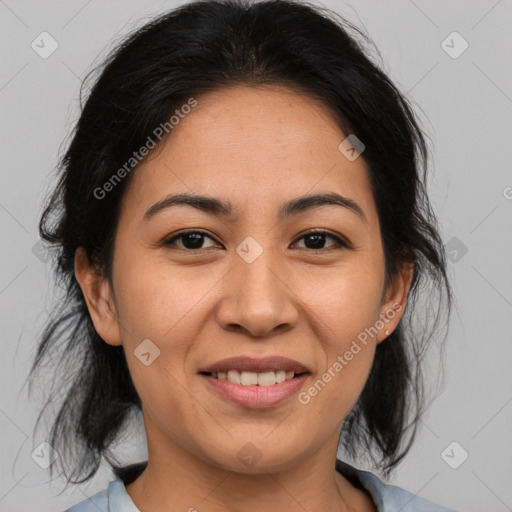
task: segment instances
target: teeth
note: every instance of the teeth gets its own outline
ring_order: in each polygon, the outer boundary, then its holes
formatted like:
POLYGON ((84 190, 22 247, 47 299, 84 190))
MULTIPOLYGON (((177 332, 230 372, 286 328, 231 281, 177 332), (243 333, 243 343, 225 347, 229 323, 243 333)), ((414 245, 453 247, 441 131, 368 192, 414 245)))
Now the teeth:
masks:
POLYGON ((226 380, 234 384, 249 385, 270 386, 294 378, 296 372, 282 370, 257 373, 255 372, 230 370, 227 372, 213 372, 212 377, 222 380, 226 380))
POLYGON ((240 375, 240 383, 243 385, 257 385, 258 383, 258 374, 253 372, 243 371, 240 375))
POLYGON ((227 380, 232 383, 237 384, 241 384, 241 377, 239 372, 235 370, 229 370, 227 373, 227 380))
POLYGON ((283 370, 279 370, 275 372, 275 382, 277 383, 281 383, 285 381, 287 377, 287 373, 292 373, 292 376, 289 378, 293 378, 293 372, 286 372, 283 370))
POLYGON ((267 386, 274 385, 276 382, 276 378, 277 380, 276 374, 273 372, 262 372, 264 373, 255 374, 257 377, 257 384, 260 386, 267 386))

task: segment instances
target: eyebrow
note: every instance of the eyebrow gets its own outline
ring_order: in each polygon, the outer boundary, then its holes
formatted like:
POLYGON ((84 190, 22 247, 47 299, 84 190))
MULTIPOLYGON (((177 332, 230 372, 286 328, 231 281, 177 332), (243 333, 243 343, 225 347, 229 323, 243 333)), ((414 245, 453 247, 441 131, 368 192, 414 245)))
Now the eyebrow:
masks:
MULTIPOLYGON (((185 193, 168 195, 150 207, 144 214, 144 220, 149 220, 160 212, 173 206, 180 205, 187 205, 209 214, 234 219, 236 213, 229 201, 223 201, 215 197, 185 193)), ((356 214, 366 223, 367 219, 362 208, 354 201, 337 193, 332 192, 328 193, 302 196, 291 200, 283 204, 280 209, 278 215, 279 220, 325 205, 334 205, 342 207, 356 214)))

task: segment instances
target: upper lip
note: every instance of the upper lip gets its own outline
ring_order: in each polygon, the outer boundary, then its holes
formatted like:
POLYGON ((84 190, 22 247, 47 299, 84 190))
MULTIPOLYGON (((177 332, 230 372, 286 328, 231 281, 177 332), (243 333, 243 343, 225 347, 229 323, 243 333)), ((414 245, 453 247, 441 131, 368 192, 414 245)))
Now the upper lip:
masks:
POLYGON ((232 370, 246 371, 258 373, 281 370, 288 371, 293 371, 298 374, 301 373, 309 373, 309 370, 303 365, 295 360, 279 356, 272 356, 259 359, 245 356, 240 356, 224 359, 216 362, 199 370, 199 373, 225 372, 232 370))

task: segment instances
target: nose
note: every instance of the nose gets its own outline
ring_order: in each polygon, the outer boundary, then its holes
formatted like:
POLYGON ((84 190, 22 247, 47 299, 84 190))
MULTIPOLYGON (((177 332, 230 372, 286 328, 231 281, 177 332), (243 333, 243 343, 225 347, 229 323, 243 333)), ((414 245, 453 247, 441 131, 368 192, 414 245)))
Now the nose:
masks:
POLYGON ((223 329, 231 331, 244 331, 246 335, 253 337, 267 337, 279 332, 283 332, 294 327, 298 320, 297 298, 293 291, 293 284, 289 275, 277 264, 270 251, 265 251, 254 262, 248 263, 241 258, 235 262, 235 268, 228 273, 223 284, 223 292, 219 305, 216 310, 217 321, 223 329))

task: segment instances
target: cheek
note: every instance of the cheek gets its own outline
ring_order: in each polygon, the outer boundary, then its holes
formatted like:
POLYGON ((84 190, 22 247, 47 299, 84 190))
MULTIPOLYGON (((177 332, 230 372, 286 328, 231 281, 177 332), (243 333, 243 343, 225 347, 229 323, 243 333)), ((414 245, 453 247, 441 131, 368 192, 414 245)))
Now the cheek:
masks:
POLYGON ((304 304, 330 331, 333 345, 341 344, 339 348, 343 349, 343 340, 356 336, 366 328, 374 325, 380 314, 381 297, 384 281, 383 266, 371 260, 367 262, 363 261, 353 262, 341 265, 335 269, 327 269, 326 271, 304 272, 300 279, 295 279, 294 290, 304 304))
POLYGON ((126 259, 118 264, 115 275, 115 286, 118 298, 119 319, 122 324, 126 342, 132 343, 139 339, 151 338, 161 341, 176 338, 176 334, 184 329, 190 315, 194 316, 194 312, 206 292, 214 286, 216 278, 213 272, 206 272, 198 267, 186 269, 172 266, 164 261, 156 261, 141 254, 138 258, 126 259))
POLYGON ((355 300, 350 304, 340 301, 340 306, 347 306, 344 310, 333 312, 320 318, 319 324, 324 324, 329 327, 324 330, 323 349, 325 359, 318 372, 313 375, 309 386, 299 395, 299 402, 315 412, 329 428, 336 428, 347 415, 356 403, 364 387, 371 369, 375 353, 376 344, 370 329, 375 321, 374 315, 369 314, 364 302, 359 303, 355 300))
POLYGON ((337 419, 347 414, 356 402, 368 378, 375 352, 375 324, 379 318, 383 276, 379 266, 354 266, 320 280, 313 277, 303 285, 309 290, 308 301, 313 314, 309 324, 315 323, 322 334, 316 333, 322 345, 325 358, 319 374, 315 375, 311 387, 306 390, 302 403, 316 403, 315 408, 328 422, 334 420, 330 416, 333 410, 337 411, 337 419))

